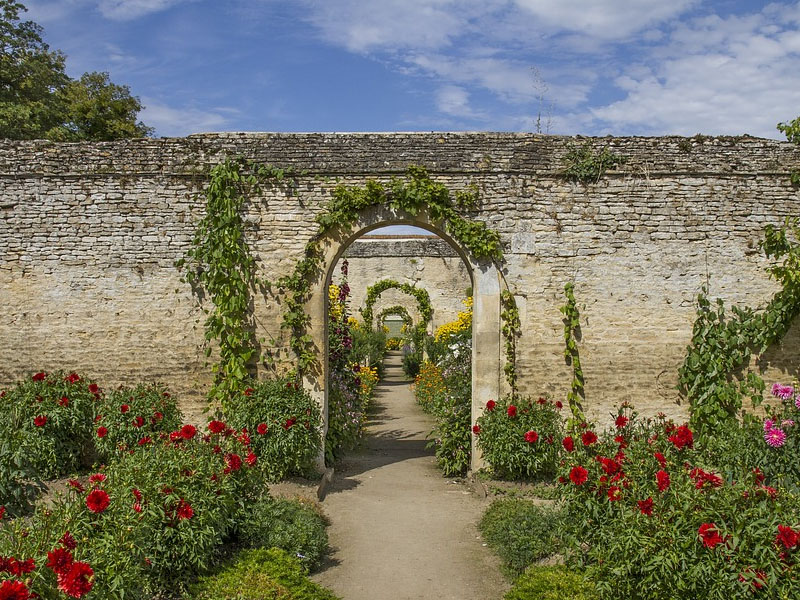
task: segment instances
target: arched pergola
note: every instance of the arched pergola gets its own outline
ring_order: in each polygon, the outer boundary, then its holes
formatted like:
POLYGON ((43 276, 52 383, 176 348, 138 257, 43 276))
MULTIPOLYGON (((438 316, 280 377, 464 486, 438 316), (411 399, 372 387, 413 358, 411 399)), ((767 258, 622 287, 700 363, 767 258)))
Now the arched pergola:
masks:
POLYGON ((402 320, 404 324, 409 330, 413 325, 413 320, 405 307, 399 305, 395 305, 382 310, 377 316, 376 320, 376 324, 380 327, 388 316, 399 316, 402 320))
POLYGON ((402 283, 391 279, 383 279, 373 284, 367 289, 365 305, 360 311, 365 324, 371 328, 373 319, 373 308, 375 303, 383 292, 392 289, 396 289, 403 293, 412 297, 416 300, 418 309, 420 316, 421 326, 426 327, 431 321, 433 314, 433 310, 428 292, 423 288, 406 283, 402 283))

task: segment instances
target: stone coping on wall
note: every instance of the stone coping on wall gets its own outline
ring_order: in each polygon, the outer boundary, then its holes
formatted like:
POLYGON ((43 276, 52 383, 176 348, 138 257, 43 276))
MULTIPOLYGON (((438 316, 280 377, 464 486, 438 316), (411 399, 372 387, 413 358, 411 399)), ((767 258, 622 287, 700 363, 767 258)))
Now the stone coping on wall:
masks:
POLYGON ((581 137, 514 133, 474 132, 451 133, 208 133, 179 138, 149 138, 111 142, 58 143, 41 140, 31 141, 0 140, 0 177, 31 175, 65 177, 147 175, 198 176, 204 174, 208 166, 220 162, 227 156, 241 156, 263 163, 304 169, 315 175, 343 175, 368 173, 373 176, 400 174, 411 164, 421 164, 440 174, 497 173, 511 176, 517 173, 557 176, 565 167, 564 157, 570 148, 588 143, 597 151, 605 148, 627 157, 627 162, 616 175, 635 173, 641 177, 703 173, 747 175, 787 172, 800 166, 800 147, 786 142, 748 136, 581 137))
POLYGON ((433 257, 454 258, 458 256, 450 244, 440 238, 424 239, 414 238, 384 239, 368 239, 362 238, 355 241, 346 251, 345 258, 411 257, 433 257))

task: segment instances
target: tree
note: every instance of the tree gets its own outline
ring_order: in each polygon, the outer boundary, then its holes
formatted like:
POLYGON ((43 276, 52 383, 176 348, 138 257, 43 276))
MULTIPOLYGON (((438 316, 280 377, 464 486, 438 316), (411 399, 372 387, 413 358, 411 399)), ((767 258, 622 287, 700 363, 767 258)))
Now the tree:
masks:
POLYGON ((86 73, 78 80, 71 79, 65 72, 65 55, 58 50, 52 51, 42 38, 43 28, 31 21, 20 21, 20 13, 28 10, 23 4, 14 0, 0 0, 0 137, 15 139, 31 139, 44 138, 61 141, 106 140, 145 137, 154 131, 135 119, 142 106, 138 98, 131 95, 129 88, 110 82, 108 73, 86 73))
POLYGON ((105 141, 128 138, 138 138, 152 135, 153 130, 140 122, 136 123, 136 117, 142 106, 138 98, 131 95, 128 87, 110 83, 108 73, 102 72, 84 73, 80 80, 71 80, 59 93, 66 108, 66 122, 49 132, 48 138, 63 141, 79 141, 90 140, 105 141))

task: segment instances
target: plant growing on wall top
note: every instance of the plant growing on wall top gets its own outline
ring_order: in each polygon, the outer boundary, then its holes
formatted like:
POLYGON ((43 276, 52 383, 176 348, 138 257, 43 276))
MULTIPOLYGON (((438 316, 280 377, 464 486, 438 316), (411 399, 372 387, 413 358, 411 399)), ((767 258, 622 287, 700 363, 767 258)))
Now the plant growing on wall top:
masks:
POLYGON ((277 183, 283 181, 291 188, 296 186, 295 173, 290 170, 258 165, 242 159, 234 160, 228 159, 212 168, 210 175, 210 181, 205 191, 205 215, 198 224, 189 250, 175 265, 183 272, 182 281, 190 283, 199 300, 202 293, 206 293, 213 307, 202 309, 206 315, 205 326, 206 355, 211 356, 213 342, 219 347, 219 362, 212 367, 216 377, 208 398, 224 403, 240 391, 259 355, 252 313, 252 293, 259 287, 268 287, 268 283, 258 276, 256 263, 246 239, 242 212, 249 193, 257 193, 265 182, 277 183))
POLYGON ((577 146, 571 143, 565 158, 566 166, 562 175, 569 181, 586 184, 597 183, 607 170, 612 169, 627 162, 627 157, 616 154, 604 147, 599 153, 593 149, 590 142, 586 142, 583 146, 577 146))

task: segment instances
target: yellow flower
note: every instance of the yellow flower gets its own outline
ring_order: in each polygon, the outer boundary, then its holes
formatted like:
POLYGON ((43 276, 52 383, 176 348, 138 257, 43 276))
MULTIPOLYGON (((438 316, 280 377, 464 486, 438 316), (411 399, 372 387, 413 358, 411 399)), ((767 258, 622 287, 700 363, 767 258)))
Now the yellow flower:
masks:
POLYGON ((339 300, 339 296, 340 290, 338 285, 331 284, 328 291, 329 297, 329 311, 330 317, 334 320, 340 319, 343 313, 344 308, 339 300))
POLYGON ((473 300, 471 296, 462 301, 467 309, 458 313, 456 320, 442 325, 435 331, 435 341, 447 340, 450 336, 466 330, 471 327, 472 321, 472 308, 473 300))

